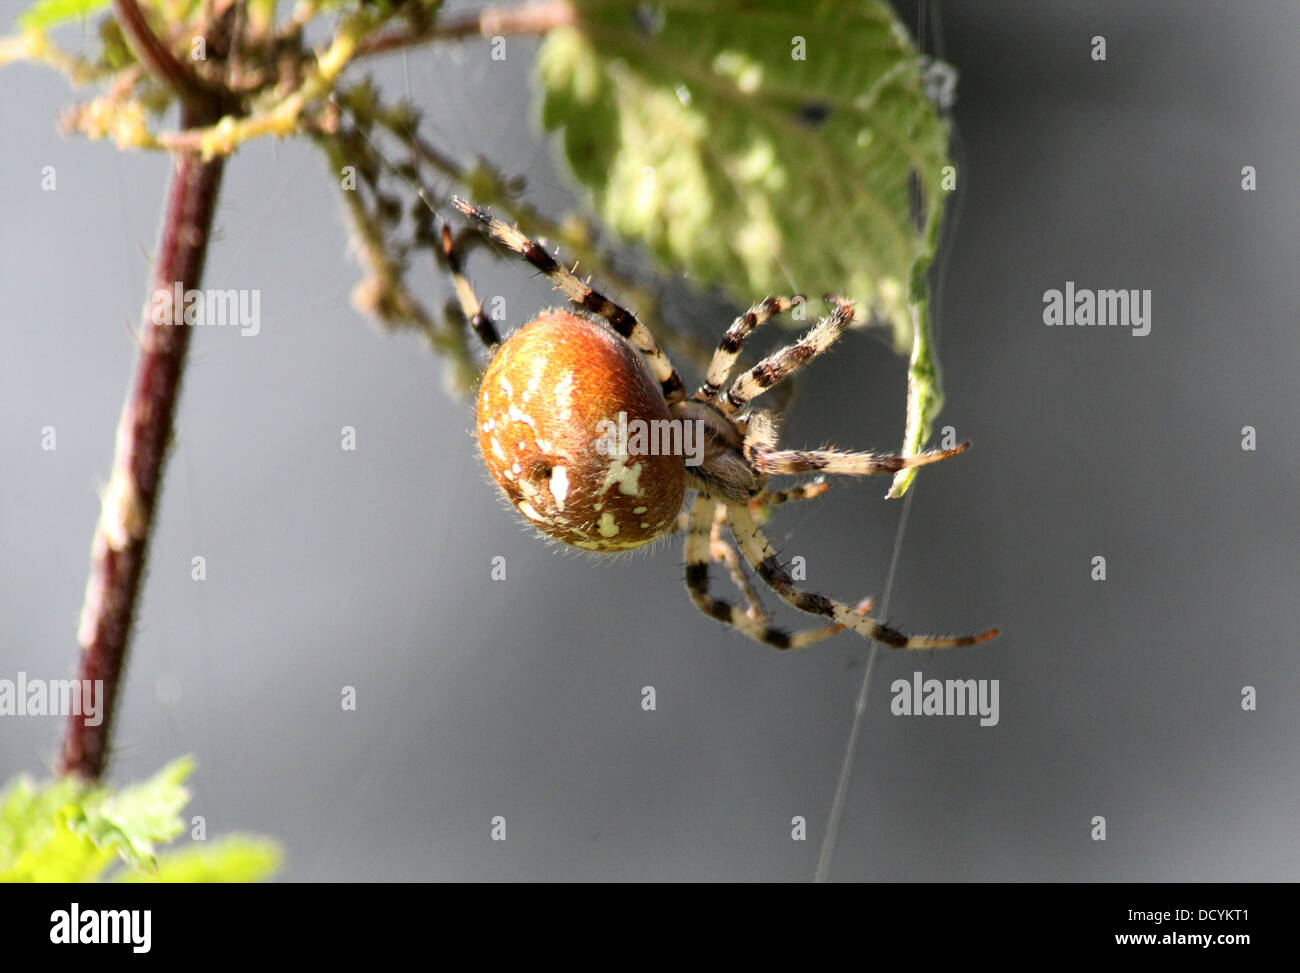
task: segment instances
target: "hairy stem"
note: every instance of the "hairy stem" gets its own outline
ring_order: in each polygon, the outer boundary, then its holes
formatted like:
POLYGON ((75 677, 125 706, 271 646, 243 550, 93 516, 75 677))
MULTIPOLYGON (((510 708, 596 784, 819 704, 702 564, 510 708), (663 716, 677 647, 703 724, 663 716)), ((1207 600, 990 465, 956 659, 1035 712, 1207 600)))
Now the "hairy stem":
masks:
MULTIPOLYGON (((193 153, 177 155, 141 336, 137 370, 117 428, 113 473, 103 496, 101 512, 92 543, 91 568, 78 634, 80 649, 78 680, 102 681, 102 720, 94 727, 75 714, 67 719, 58 772, 96 780, 105 769, 119 688, 127 652, 178 399, 191 328, 178 321, 180 309, 151 298, 199 287, 224 164, 221 156, 205 162, 193 153), (159 322, 152 319, 155 306, 166 309, 159 322)), ((184 126, 203 124, 202 109, 186 108, 181 117, 184 126)))

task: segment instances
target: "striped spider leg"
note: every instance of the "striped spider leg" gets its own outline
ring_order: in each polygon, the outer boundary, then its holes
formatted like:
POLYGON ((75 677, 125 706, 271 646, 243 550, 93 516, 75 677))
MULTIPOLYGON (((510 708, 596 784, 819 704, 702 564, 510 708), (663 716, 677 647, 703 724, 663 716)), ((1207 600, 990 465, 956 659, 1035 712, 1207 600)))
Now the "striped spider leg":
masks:
MULTIPOLYGON (((733 604, 710 595, 708 566, 712 557, 711 546, 715 525, 724 522, 715 516, 715 509, 729 509, 703 494, 695 499, 689 521, 685 546, 686 584, 692 600, 703 613, 733 627, 750 638, 778 649, 800 648, 818 642, 843 630, 847 626, 840 618, 823 626, 791 632, 769 624, 767 615, 743 575, 736 579, 736 584, 749 604, 749 611, 743 611, 733 604)), ((848 610, 857 617, 865 620, 871 605, 871 599, 866 599, 857 606, 848 610)))
MULTIPOLYGON (((758 640, 786 648, 792 640, 805 646, 843 630, 843 625, 832 624, 795 637, 769 625, 770 617, 749 579, 742 557, 734 543, 723 536, 729 524, 726 504, 714 502, 709 533, 709 559, 703 562, 697 560, 702 547, 697 539, 690 549, 687 564, 688 577, 696 578, 697 590, 692 591, 692 599, 710 618, 726 615, 728 619, 739 609, 729 603, 711 598, 708 593, 707 569, 711 560, 725 566, 735 587, 745 602, 745 616, 766 628, 767 636, 758 640), (699 574, 702 566, 706 573, 699 574)), ((750 507, 756 514, 769 508, 790 502, 812 499, 824 493, 830 486, 824 480, 818 480, 775 492, 763 491, 750 502, 750 507)), ((689 532, 696 514, 693 504, 691 511, 679 514, 677 530, 689 532)), ((869 612, 873 604, 869 596, 855 607, 855 611, 869 612)))
POLYGON ((966 646, 989 640, 999 634, 996 628, 971 636, 907 635, 847 605, 820 594, 806 591, 796 586, 746 507, 739 504, 729 504, 728 515, 731 527, 746 560, 757 574, 788 603, 801 611, 830 618, 845 627, 893 648, 908 649, 928 649, 966 646))
POLYGON ((517 229, 497 219, 487 212, 458 197, 451 202, 494 240, 520 255, 555 283, 575 305, 606 320, 616 333, 628 341, 644 355, 654 377, 659 383, 665 401, 670 405, 685 398, 685 389, 680 377, 648 329, 629 312, 583 282, 561 264, 539 244, 530 239, 517 229))
POLYGON ((501 340, 494 323, 483 310, 482 305, 465 275, 461 250, 454 239, 450 227, 444 224, 441 230, 441 243, 443 252, 461 310, 468 324, 486 348, 490 350, 499 345, 501 340))

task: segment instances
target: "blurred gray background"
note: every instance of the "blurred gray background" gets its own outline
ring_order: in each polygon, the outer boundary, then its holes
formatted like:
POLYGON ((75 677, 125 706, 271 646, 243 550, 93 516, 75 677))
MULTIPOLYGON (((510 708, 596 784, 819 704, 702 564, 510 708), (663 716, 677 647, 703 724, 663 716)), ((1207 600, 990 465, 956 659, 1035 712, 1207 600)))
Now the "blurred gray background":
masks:
MULTIPOLYGON (((976 448, 919 477, 888 612, 907 631, 1004 630, 994 643, 953 653, 880 654, 832 871, 832 879, 1294 880, 1300 877, 1300 662, 1296 642, 1299 446, 1295 425, 1298 122, 1300 8, 1285 3, 1192 4, 939 3, 921 44, 961 70, 956 118, 961 181, 941 262, 938 313, 949 423, 976 448), (1065 283, 1153 290, 1152 334, 1043 327, 1042 294, 1065 283), (891 716, 889 684, 920 669, 926 677, 1000 679, 1001 723, 891 716), (1259 711, 1241 711, 1242 686, 1258 687, 1259 711), (1090 581, 1090 559, 1107 557, 1109 580, 1090 581), (1094 34, 1107 37, 1108 61, 1089 59, 1094 34), (1245 164, 1258 168, 1258 192, 1239 188, 1245 164), (1239 448, 1243 425, 1258 429, 1258 451, 1239 448), (1093 816, 1106 816, 1108 840, 1089 839, 1093 816)), ((261 289, 263 329, 255 339, 212 328, 197 333, 116 735, 113 780, 144 778, 180 752, 197 755, 191 812, 206 815, 210 835, 241 829, 275 835, 287 848, 286 880, 810 879, 815 868, 869 646, 847 634, 798 654, 756 646, 696 612, 685 595, 678 543, 615 561, 563 555, 528 534, 498 500, 476 456, 470 407, 443 392, 444 365, 410 335, 380 336, 349 307, 353 266, 333 181, 312 148, 258 141, 229 164, 205 286, 261 289), (357 687, 359 711, 340 712, 341 686, 357 687), (339 450, 341 426, 358 428, 358 452, 339 450), (208 581, 189 580, 193 555, 207 557, 208 581), (507 818, 508 841, 489 840, 492 816, 507 818), (489 579, 492 556, 506 556, 508 581, 489 579), (790 840, 793 816, 808 819, 808 841, 790 840), (640 709, 645 685, 657 689, 657 712, 640 709)), ((7 303, 0 366, 0 677, 69 675, 99 487, 107 478, 169 163, 56 133, 54 117, 73 97, 54 73, 24 66, 4 70, 0 91, 0 278, 7 303), (42 166, 57 166, 57 192, 39 190, 42 166), (44 425, 57 427, 58 450, 40 451, 44 425)), ((420 101, 437 141, 466 161, 479 153, 527 181, 532 202, 559 215, 575 196, 536 124, 529 94, 532 43, 511 40, 507 62, 491 62, 485 43, 427 49, 380 63, 378 79, 420 101)), ((820 501, 779 512, 770 531, 785 555, 807 558, 809 586, 849 600, 882 589, 902 506, 878 482, 840 483, 820 501)), ((893 449, 902 435, 906 363, 861 334, 816 365, 785 428, 787 442, 893 449)), ((553 300, 544 280, 477 250, 470 267, 480 293, 505 295, 513 326, 553 300)), ((0 779, 51 765, 61 727, 54 717, 0 720, 0 779)), ((673 315, 701 336, 716 337, 736 309, 676 296, 673 315)), ((23 2, 2 0, 5 30, 23 2)), ((431 277, 428 304, 448 293, 431 277)))

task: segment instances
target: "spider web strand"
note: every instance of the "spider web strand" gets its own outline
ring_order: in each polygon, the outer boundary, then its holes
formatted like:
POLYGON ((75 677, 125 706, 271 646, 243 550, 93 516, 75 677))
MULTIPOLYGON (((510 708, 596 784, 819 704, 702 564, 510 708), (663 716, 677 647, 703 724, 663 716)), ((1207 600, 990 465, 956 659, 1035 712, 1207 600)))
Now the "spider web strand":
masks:
MULTIPOLYGON (((854 716, 839 775, 814 878, 814 883, 825 883, 828 879, 837 842, 867 703, 872 675, 880 649, 879 643, 872 642, 862 683, 856 702, 854 716)), ((915 483, 911 490, 905 495, 881 598, 880 617, 886 618, 896 571, 913 498, 917 488, 915 483)))

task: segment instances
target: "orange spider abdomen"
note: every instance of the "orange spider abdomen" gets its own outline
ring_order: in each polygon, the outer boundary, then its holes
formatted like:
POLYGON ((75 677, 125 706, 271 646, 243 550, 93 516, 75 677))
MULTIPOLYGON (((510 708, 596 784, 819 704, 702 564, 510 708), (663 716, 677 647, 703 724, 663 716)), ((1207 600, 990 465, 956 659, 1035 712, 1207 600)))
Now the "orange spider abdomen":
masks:
POLYGON ((510 336, 498 350, 483 377, 477 399, 477 437, 487 468, 508 499, 536 528, 561 541, 590 551, 613 552, 636 548, 673 529, 685 492, 684 456, 645 450, 628 451, 625 429, 665 429, 671 418, 665 400, 638 351, 606 325, 567 310, 548 310, 510 336))

